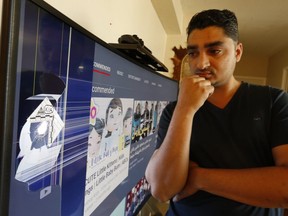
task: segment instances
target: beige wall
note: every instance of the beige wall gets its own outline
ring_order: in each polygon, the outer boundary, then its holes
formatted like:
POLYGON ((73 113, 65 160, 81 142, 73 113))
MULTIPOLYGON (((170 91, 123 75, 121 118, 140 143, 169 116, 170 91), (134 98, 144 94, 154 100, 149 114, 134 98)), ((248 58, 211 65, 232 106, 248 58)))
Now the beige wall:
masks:
POLYGON ((163 62, 165 50, 166 40, 167 36, 152 5, 151 1, 143 0, 139 1, 131 0, 80 0, 45 0, 45 1, 82 26, 103 40, 108 43, 117 43, 120 36, 124 34, 135 34, 143 40, 146 47, 148 47, 156 58, 163 62), (125 10, 122 9, 125 5, 125 10))
POLYGON ((237 65, 235 71, 235 75, 242 76, 262 77, 266 77, 267 76, 268 60, 270 60, 266 57, 250 55, 247 53, 245 53, 245 49, 244 48, 244 52, 240 61, 237 65))
MULTIPOLYGON (((153 55, 160 61, 164 63, 164 57, 166 53, 166 47, 167 35, 150 0, 116 0, 69 0, 45 0, 46 2, 54 7, 62 13, 107 43, 117 43, 120 36, 124 34, 135 34, 143 40, 146 47, 147 47, 151 50, 153 55), (125 5, 125 10, 122 9, 125 5)), ((1 28, 2 6, 2 0, 0 0, 0 26, 1 28)))
POLYGON ((180 35, 168 35, 167 38, 166 48, 164 64, 168 67, 169 71, 168 76, 171 77, 173 76, 173 68, 174 66, 172 61, 171 58, 173 58, 174 54, 173 50, 172 50, 174 46, 179 49, 181 45, 183 49, 184 48, 186 47, 186 36, 180 35))
POLYGON ((186 28, 188 24, 189 20, 187 17, 185 17, 183 18, 182 29, 183 31, 178 35, 168 35, 167 38, 166 49, 164 61, 164 64, 168 67, 169 71, 169 75, 170 77, 173 76, 173 67, 174 67, 173 63, 171 59, 174 55, 173 48, 174 46, 178 48, 181 46, 184 48, 186 47, 186 42, 187 38, 186 33, 186 28))
POLYGON ((268 72, 267 77, 267 84, 268 84, 275 87, 281 88, 282 80, 283 69, 287 67, 288 65, 288 46, 281 51, 272 56, 269 60, 268 72))

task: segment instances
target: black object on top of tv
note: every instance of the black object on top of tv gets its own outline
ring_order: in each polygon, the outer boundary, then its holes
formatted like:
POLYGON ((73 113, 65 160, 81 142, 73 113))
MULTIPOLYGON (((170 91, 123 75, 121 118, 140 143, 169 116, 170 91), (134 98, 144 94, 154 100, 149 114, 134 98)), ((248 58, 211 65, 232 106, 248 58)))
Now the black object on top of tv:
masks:
POLYGON ((162 63, 155 57, 152 54, 151 50, 148 49, 144 44, 143 40, 137 37, 139 36, 135 35, 130 35, 126 34, 121 36, 118 40, 119 43, 110 43, 110 45, 123 53, 128 56, 132 58, 138 62, 153 69, 153 70, 158 71, 168 72, 168 70, 166 66, 162 63))

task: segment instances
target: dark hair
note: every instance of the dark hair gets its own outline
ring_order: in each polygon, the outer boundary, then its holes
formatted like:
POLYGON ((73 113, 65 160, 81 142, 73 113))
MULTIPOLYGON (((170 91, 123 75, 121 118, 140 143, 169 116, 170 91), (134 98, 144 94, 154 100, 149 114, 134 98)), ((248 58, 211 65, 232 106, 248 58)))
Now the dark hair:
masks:
POLYGON ((191 19, 187 28, 187 37, 193 30, 198 29, 203 29, 207 27, 214 26, 215 26, 219 27, 223 29, 225 34, 229 37, 236 42, 238 42, 239 37, 238 32, 238 23, 237 18, 233 12, 226 9, 224 10, 211 9, 209 10, 205 10, 194 15, 191 19))
POLYGON ((113 109, 117 109, 115 108, 120 107, 121 109, 121 114, 123 111, 122 109, 123 109, 121 100, 118 98, 113 98, 110 102, 106 110, 106 122, 107 124, 109 110, 110 108, 113 109))

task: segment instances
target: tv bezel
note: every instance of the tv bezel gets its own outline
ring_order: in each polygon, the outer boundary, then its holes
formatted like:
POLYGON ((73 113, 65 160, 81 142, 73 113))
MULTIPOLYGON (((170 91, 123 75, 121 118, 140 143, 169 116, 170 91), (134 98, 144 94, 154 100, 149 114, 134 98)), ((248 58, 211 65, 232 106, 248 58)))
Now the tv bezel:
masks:
POLYGON ((0 149, 0 188, 0 215, 8 215, 9 211, 9 199, 10 185, 11 165, 12 145, 8 145, 7 143, 12 143, 13 137, 14 98, 15 92, 14 86, 16 78, 16 69, 17 51, 18 41, 15 37, 19 32, 19 12, 20 4, 14 0, 4 0, 2 7, 2 23, 1 27, 0 60, 0 112, 2 115, 2 119, 0 123, 0 136, 1 140, 0 149))

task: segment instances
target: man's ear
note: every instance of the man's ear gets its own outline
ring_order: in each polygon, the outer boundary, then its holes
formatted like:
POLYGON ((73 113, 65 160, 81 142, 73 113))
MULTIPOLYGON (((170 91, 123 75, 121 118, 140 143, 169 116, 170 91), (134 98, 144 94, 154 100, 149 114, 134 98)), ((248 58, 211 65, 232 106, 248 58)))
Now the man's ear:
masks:
POLYGON ((238 63, 241 59, 241 58, 243 51, 243 47, 242 43, 237 43, 236 48, 235 55, 236 53, 236 60, 238 63))

